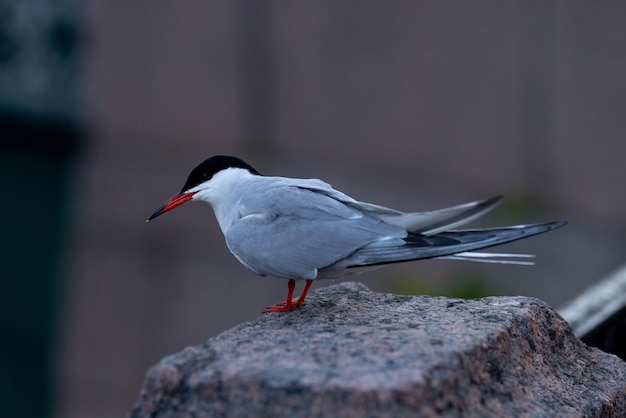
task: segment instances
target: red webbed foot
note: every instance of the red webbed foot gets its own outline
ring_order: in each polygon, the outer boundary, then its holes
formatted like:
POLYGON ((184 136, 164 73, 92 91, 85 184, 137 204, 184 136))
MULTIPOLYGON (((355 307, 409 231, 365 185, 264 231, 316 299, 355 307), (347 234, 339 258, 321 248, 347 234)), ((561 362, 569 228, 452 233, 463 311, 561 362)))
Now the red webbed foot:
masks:
POLYGON ((287 299, 283 302, 277 304, 273 306, 266 308, 262 313, 279 312, 289 312, 299 307, 304 304, 305 298, 308 291, 312 283, 312 280, 307 280, 304 288, 299 298, 293 300, 293 294, 295 287, 295 279, 290 279, 288 283, 288 292, 287 299))

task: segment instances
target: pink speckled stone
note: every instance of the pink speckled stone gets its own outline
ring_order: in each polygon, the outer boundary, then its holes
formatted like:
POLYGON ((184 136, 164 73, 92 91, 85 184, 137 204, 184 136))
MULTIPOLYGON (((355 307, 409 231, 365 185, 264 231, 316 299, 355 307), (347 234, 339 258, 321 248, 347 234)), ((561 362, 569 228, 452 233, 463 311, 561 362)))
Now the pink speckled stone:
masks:
POLYGON ((545 417, 563 416, 590 417, 626 416, 626 363, 614 356, 586 346, 574 336, 566 322, 541 300, 525 297, 494 297, 472 300, 373 293, 360 283, 343 283, 314 291, 303 307, 293 312, 261 315, 257 320, 239 325, 211 339, 203 345, 189 348, 166 358, 150 369, 130 417, 229 416, 307 417, 400 416, 451 417, 522 416, 545 417))

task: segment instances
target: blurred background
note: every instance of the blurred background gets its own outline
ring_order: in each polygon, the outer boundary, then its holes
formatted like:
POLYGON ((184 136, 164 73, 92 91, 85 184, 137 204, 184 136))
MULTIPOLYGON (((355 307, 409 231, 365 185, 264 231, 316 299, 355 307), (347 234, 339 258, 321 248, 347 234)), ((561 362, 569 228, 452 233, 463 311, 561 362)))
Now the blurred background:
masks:
POLYGON ((622 265, 626 246, 626 140, 626 3, 618 1, 479 1, 466 4, 419 1, 376 2, 372 1, 152 1, 0 0, 0 165, 3 199, 0 209, 3 221, 0 374, 0 416, 119 417, 129 411, 148 368, 162 357, 203 341, 239 323, 256 318, 264 308, 285 298, 286 282, 252 275, 230 255, 208 205, 186 205, 146 225, 145 219, 182 186, 190 169, 214 154, 238 155, 264 174, 321 178, 356 198, 404 210, 429 210, 504 193, 507 202, 475 226, 568 219, 568 227, 503 247, 501 251, 537 254, 535 268, 432 260, 389 267, 356 278, 376 291, 470 297, 486 295, 523 295, 539 297, 556 308, 622 265))

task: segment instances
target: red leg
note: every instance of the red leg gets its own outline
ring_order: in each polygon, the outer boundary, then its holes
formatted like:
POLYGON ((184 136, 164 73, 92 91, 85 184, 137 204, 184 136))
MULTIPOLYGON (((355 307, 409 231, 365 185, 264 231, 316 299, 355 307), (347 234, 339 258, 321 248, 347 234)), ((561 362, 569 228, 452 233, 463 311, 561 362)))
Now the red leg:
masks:
POLYGON ((287 298, 285 301, 273 306, 266 308, 262 313, 275 312, 286 312, 294 310, 293 298, 293 294, 295 289, 295 279, 289 279, 288 284, 288 293, 287 298))
POLYGON ((304 288, 301 294, 298 299, 293 299, 293 295, 295 288, 295 280, 291 278, 288 282, 288 293, 287 298, 285 301, 271 307, 266 308, 263 312, 265 313, 272 312, 287 312, 291 311, 300 306, 304 304, 305 298, 312 284, 313 280, 307 280, 304 288))
POLYGON ((294 307, 298 307, 304 304, 305 298, 309 289, 313 282, 313 280, 306 280, 306 283, 304 288, 301 294, 298 299, 294 302, 294 307))

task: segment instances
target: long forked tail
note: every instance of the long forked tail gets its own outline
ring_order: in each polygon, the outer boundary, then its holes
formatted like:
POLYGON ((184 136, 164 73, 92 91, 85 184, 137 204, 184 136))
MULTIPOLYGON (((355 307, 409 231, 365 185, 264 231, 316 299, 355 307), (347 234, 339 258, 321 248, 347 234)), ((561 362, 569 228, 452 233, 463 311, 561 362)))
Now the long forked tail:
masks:
MULTIPOLYGON (((460 260, 490 262, 503 262, 511 264, 529 264, 525 261, 510 261, 497 259, 502 255, 491 253, 470 253, 474 251, 522 239, 543 233, 561 227, 567 223, 564 221, 555 221, 539 224, 513 226, 509 227, 452 231, 441 232, 435 235, 427 236, 420 234, 409 234, 402 246, 371 246, 363 248, 351 257, 350 267, 368 266, 431 258, 444 258, 460 260)), ((527 255, 511 254, 504 254, 505 257, 533 257, 527 255)))

